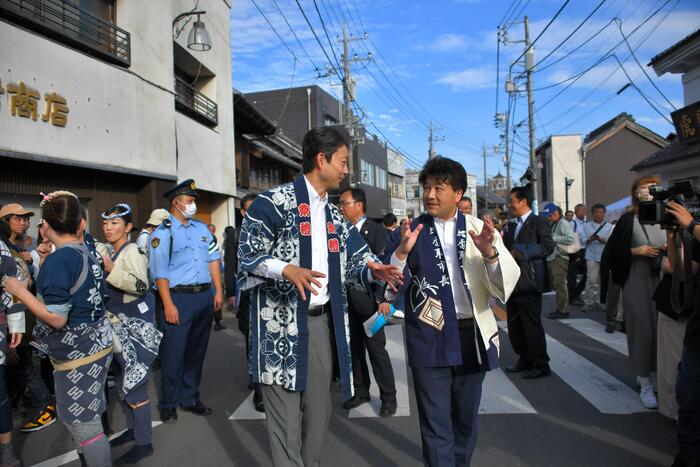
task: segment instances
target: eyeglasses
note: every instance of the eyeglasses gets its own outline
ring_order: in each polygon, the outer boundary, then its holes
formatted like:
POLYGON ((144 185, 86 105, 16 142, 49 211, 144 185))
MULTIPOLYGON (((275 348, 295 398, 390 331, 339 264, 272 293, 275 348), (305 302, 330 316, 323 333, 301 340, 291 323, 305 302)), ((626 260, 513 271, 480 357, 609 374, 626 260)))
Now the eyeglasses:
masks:
POLYGON ((353 200, 352 201, 348 201, 344 202, 343 201, 339 202, 339 206, 346 206, 357 203, 357 201, 353 200))

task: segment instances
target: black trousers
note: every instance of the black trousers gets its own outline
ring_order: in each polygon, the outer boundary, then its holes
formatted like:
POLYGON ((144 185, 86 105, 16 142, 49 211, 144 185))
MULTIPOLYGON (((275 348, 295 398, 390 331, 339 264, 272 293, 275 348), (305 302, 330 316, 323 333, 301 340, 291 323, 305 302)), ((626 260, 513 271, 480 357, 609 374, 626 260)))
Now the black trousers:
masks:
POLYGON ((585 256, 585 249, 581 249, 577 254, 570 256, 569 266, 567 276, 567 283, 569 298, 570 303, 575 299, 578 299, 585 288, 587 271, 585 256), (582 274, 581 279, 578 281, 578 274, 582 274))
POLYGON ((507 316, 509 339, 515 352, 525 364, 536 368, 545 369, 549 367, 549 359, 546 348, 545 334, 541 319, 541 312, 542 294, 533 294, 525 297, 521 296, 510 299, 507 303, 507 316))
MULTIPOLYGON (((246 352, 245 356, 247 365, 249 365, 250 351, 250 307, 251 301, 250 297, 251 293, 248 289, 245 291, 240 291, 240 296, 237 314, 238 326, 239 329, 245 337, 246 352)), ((262 398, 262 388, 260 384, 254 384, 254 389, 256 397, 260 399, 262 398)), ((252 376, 249 375, 249 383, 252 383, 252 376)))
POLYGON ((392 364, 386 348, 386 337, 383 329, 371 338, 367 336, 364 330, 363 323, 368 316, 358 314, 350 310, 349 317, 353 375, 355 393, 359 396, 368 396, 371 383, 366 355, 368 353, 376 381, 379 387, 381 400, 388 402, 396 402, 396 392, 395 381, 392 364))

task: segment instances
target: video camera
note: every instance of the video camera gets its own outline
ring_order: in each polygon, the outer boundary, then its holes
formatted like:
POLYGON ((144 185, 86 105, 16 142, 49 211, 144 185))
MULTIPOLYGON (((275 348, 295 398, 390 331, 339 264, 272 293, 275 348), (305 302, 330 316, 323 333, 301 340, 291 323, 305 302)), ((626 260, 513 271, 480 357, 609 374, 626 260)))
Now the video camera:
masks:
POLYGON ((700 192, 695 188, 690 180, 677 181, 666 189, 658 185, 653 185, 649 187, 649 192, 654 199, 650 201, 639 202, 638 218, 640 223, 649 225, 660 224, 661 228, 666 230, 674 228, 678 226, 675 217, 666 212, 666 206, 669 201, 673 201, 681 205, 690 212, 694 219, 700 222, 700 192))

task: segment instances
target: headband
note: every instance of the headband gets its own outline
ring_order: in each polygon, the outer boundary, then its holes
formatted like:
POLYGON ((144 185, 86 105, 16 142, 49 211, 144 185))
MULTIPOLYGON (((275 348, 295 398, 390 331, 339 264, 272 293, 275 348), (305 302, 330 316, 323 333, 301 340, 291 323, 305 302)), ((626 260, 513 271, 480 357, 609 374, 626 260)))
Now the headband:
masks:
POLYGON ((56 191, 51 193, 47 194, 40 192, 42 199, 40 203, 40 207, 44 207, 48 203, 57 198, 65 196, 71 196, 78 200, 78 196, 71 192, 67 191, 56 191))
POLYGON ((101 215, 102 219, 106 220, 120 218, 125 216, 131 213, 131 208, 128 204, 124 203, 119 203, 108 211, 113 211, 120 207, 124 209, 124 212, 119 213, 115 212, 111 214, 107 215, 105 210, 101 215))

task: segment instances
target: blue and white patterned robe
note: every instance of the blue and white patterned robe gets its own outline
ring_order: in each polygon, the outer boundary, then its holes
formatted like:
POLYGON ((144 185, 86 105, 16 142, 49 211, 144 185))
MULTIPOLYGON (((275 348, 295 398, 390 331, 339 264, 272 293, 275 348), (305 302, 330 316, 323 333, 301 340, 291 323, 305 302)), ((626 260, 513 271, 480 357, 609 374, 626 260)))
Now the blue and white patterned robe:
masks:
MULTIPOLYGON (((304 302, 294 284, 284 280, 267 279, 250 273, 266 259, 274 258, 311 270, 312 260, 311 236, 301 234, 300 223, 310 222, 308 193, 304 177, 300 176, 294 182, 277 187, 258 196, 248 211, 241 228, 238 256, 242 272, 239 283, 241 289, 251 288, 250 326, 250 370, 254 382, 280 385, 289 390, 302 391, 306 388, 308 363, 308 337, 307 316, 310 294, 304 302)), ((328 203, 326 207, 329 270, 328 287, 341 381, 342 399, 352 398, 352 376, 346 290, 346 283, 371 291, 367 262, 379 260, 372 254, 358 231, 345 221, 336 206, 328 203)))

